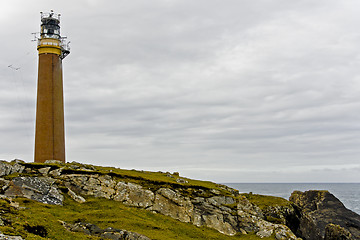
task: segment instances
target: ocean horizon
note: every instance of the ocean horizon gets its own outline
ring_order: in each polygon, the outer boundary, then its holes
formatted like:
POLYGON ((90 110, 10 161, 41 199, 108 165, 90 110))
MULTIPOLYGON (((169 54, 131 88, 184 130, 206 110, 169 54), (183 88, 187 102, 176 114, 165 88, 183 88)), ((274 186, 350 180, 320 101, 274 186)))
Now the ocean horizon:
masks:
POLYGON ((360 183, 222 183, 235 189, 239 190, 240 193, 247 193, 251 192, 255 194, 265 195, 269 195, 284 198, 288 200, 292 192, 296 190, 302 191, 315 190, 327 190, 340 200, 345 206, 347 208, 359 214, 360 214, 360 183))

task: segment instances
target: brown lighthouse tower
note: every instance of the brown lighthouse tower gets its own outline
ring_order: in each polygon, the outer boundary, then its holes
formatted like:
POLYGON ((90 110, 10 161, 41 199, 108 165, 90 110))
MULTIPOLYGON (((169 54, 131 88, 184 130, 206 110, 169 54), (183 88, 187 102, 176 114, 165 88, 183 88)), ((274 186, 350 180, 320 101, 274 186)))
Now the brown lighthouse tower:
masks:
POLYGON ((65 144, 64 121, 63 87, 62 70, 62 60, 70 53, 68 43, 66 43, 65 38, 60 36, 60 14, 56 14, 52 11, 49 13, 41 13, 41 30, 37 48, 39 56, 38 71, 37 101, 36 114, 35 147, 34 162, 44 162, 47 160, 59 160, 65 163, 65 144))

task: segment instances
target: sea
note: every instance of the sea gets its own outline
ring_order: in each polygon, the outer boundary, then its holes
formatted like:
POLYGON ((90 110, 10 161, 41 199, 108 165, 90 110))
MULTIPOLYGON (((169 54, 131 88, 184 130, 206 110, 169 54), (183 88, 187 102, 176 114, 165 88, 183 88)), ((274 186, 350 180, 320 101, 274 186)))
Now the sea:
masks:
POLYGON ((360 183, 223 183, 226 185, 235 189, 239 190, 240 193, 247 193, 251 192, 254 194, 268 195, 280 197, 288 199, 293 191, 297 190, 301 191, 314 190, 327 190, 338 198, 345 206, 347 208, 360 215, 360 183))

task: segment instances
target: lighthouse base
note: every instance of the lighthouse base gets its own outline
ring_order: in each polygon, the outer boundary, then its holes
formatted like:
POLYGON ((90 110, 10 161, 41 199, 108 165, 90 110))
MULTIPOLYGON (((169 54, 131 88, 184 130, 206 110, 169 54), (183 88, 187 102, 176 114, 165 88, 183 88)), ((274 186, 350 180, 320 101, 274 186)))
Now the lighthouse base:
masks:
POLYGON ((44 162, 47 160, 59 160, 65 163, 65 149, 64 116, 63 91, 62 68, 62 62, 59 55, 51 53, 46 53, 42 54, 39 54, 37 99, 36 120, 35 143, 35 151, 34 162, 44 162))

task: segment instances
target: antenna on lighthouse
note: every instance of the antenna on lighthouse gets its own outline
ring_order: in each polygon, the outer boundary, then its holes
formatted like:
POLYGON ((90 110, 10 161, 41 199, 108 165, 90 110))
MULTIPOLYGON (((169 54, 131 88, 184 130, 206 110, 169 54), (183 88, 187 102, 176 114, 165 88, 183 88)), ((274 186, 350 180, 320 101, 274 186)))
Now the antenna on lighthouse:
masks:
MULTIPOLYGON (((38 41, 38 49, 45 47, 42 45, 53 45, 60 50, 60 58, 63 59, 70 53, 70 46, 66 36, 61 36, 60 31, 60 18, 61 14, 57 14, 51 9, 50 13, 40 12, 41 20, 41 28, 39 33, 31 33, 34 35, 34 39, 32 41, 38 41)), ((50 46, 45 46, 48 47, 50 46)))

